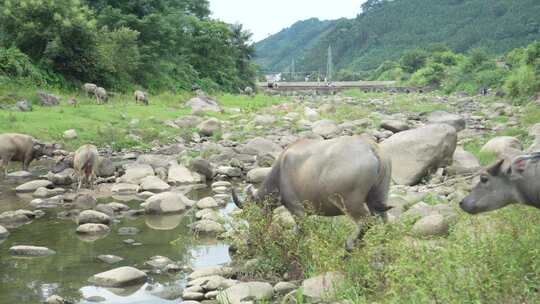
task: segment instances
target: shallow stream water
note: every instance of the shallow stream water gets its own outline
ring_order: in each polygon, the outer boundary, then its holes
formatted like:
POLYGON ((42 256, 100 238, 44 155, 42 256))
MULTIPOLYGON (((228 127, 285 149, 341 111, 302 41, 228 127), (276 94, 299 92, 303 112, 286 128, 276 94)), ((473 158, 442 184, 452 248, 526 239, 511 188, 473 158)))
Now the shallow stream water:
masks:
MULTIPOLYGON (((55 294, 79 303, 92 303, 84 299, 97 296, 105 299, 104 303, 178 303, 187 273, 157 275, 149 273, 149 280, 145 285, 126 289, 103 288, 93 286, 86 281, 94 274, 122 266, 133 266, 144 270, 144 262, 157 255, 165 256, 178 263, 196 269, 203 267, 225 264, 230 261, 227 245, 215 239, 196 239, 187 225, 193 220, 191 216, 185 215, 124 217, 110 226, 112 231, 104 238, 94 241, 89 241, 79 237, 75 232, 77 225, 73 220, 57 218, 57 210, 48 209, 44 217, 10 231, 10 235, 0 246, 0 304, 17 303, 41 303, 49 296, 55 294), (14 257, 9 254, 9 248, 16 245, 46 246, 57 253, 48 257, 28 258, 14 257), (121 262, 109 265, 97 259, 98 255, 111 254, 125 258, 121 262), (117 230, 122 227, 134 227, 140 230, 139 234, 126 236, 119 235, 117 230), (141 244, 137 246, 125 243, 125 239, 132 239, 141 244)), ((20 181, 9 180, 0 184, 0 213, 7 210, 28 209, 29 198, 17 196, 12 190, 20 181)), ((189 194, 189 198, 196 199, 208 195, 207 190, 200 190, 189 194)), ((138 209, 140 202, 125 202, 133 209, 138 209)))

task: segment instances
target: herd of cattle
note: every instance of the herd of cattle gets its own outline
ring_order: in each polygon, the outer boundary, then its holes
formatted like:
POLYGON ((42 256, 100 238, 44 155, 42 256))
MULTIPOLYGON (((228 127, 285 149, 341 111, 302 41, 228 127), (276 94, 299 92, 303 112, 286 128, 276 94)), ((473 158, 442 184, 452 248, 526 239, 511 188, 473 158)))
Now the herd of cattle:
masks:
MULTIPOLYGON (((108 102, 108 94, 106 90, 102 87, 100 87, 95 84, 89 83, 85 83, 82 87, 83 91, 85 92, 87 97, 94 96, 98 104, 102 104, 108 102)), ((148 95, 144 92, 137 89, 134 93, 134 98, 136 103, 141 103, 145 105, 149 105, 148 95)))
MULTIPOLYGON (((344 136, 329 140, 315 140, 303 139, 289 146, 279 157, 257 191, 248 187, 247 196, 254 202, 277 202, 282 204, 294 214, 302 217, 305 213, 306 202, 319 214, 325 216, 348 215, 358 226, 358 231, 347 243, 349 249, 357 238, 361 238, 365 230, 359 223, 364 217, 376 215, 386 219, 385 212, 390 208, 386 205, 392 174, 391 162, 371 139, 361 136, 344 136)), ((470 194, 460 204, 461 209, 469 213, 474 214, 498 209, 513 203, 519 203, 540 208, 540 152, 516 157, 512 161, 501 160, 481 172, 479 181, 470 194)), ((26 171, 31 161, 45 155, 52 157, 58 146, 53 144, 45 144, 28 135, 11 133, 0 135, 0 157, 2 170, 7 176, 7 167, 11 161, 22 161, 22 169, 26 171)), ((98 149, 92 145, 83 145, 74 154, 71 164, 77 173, 78 183, 77 190, 86 182, 91 188, 94 183, 99 160, 98 149)), ((232 197, 235 204, 242 209, 244 205, 233 189, 232 197)))

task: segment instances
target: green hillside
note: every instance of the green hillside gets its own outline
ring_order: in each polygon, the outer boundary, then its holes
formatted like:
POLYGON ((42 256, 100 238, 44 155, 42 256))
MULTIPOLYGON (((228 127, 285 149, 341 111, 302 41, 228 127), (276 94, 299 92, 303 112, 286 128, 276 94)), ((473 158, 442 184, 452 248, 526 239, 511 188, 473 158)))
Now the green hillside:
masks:
POLYGON ((369 0, 359 10, 360 14, 354 19, 344 19, 333 21, 320 21, 313 19, 297 23, 291 27, 256 44, 257 62, 263 70, 281 71, 286 69, 294 57, 297 71, 325 70, 328 45, 332 45, 334 66, 336 70, 348 70, 356 73, 374 69, 387 60, 397 60, 407 50, 439 44, 445 44, 454 51, 460 53, 479 47, 492 54, 501 54, 517 47, 522 47, 540 38, 540 0, 402 0, 369 0))

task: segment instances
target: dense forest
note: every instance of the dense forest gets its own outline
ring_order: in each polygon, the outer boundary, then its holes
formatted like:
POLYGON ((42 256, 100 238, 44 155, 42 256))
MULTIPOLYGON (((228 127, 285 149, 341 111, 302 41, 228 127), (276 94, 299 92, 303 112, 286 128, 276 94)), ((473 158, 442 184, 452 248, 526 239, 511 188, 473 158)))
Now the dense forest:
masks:
POLYGON ((375 70, 387 60, 398 61, 405 51, 417 48, 428 48, 434 45, 444 44, 456 53, 465 53, 476 48, 483 48, 488 54, 499 55, 518 47, 523 47, 540 38, 540 1, 534 0, 512 1, 507 0, 368 0, 359 9, 360 14, 354 19, 343 19, 332 21, 319 21, 315 19, 299 22, 275 35, 256 44, 256 60, 264 71, 287 71, 294 58, 296 71, 318 71, 325 73, 327 61, 327 46, 332 45, 334 70, 341 71, 341 78, 350 78, 352 74, 362 78, 372 74, 365 72, 375 70))
POLYGON ((61 86, 73 86, 85 82, 92 82, 111 89, 122 91, 132 87, 140 87, 154 91, 190 89, 194 83, 206 89, 237 91, 252 83, 256 71, 251 61, 254 50, 249 41, 251 36, 241 25, 230 25, 210 18, 209 4, 207 0, 153 0, 143 1, 121 0, 60 0, 56 1, 14 0, 2 0, 0 4, 0 81, 17 79, 34 83, 61 86))

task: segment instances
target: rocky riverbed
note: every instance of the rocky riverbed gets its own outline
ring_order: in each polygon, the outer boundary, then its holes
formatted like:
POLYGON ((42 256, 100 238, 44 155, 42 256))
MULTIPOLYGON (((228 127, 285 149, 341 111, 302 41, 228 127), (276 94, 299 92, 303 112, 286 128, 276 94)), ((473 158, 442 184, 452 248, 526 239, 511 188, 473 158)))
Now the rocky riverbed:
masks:
MULTIPOLYGON (((411 236, 421 241, 448 235, 458 212, 456 205, 470 189, 474 175, 481 167, 482 158, 508 157, 524 150, 536 150, 540 145, 540 127, 524 120, 525 110, 500 101, 483 97, 418 95, 408 96, 406 104, 400 94, 373 97, 335 96, 294 96, 290 101, 252 113, 233 108, 217 109, 201 105, 205 100, 192 100, 194 115, 179 117, 173 121, 164 122, 167 126, 192 131, 177 138, 174 144, 152 143, 151 149, 114 152, 105 146, 100 149, 103 158, 109 160, 100 167, 98 184, 95 189, 75 193, 73 169, 56 173, 48 172, 53 165, 51 160, 34 164, 31 172, 13 172, 0 183, 0 303, 38 302, 61 303, 68 301, 79 303, 197 303, 236 303, 268 298, 278 300, 292 296, 299 287, 306 297, 315 301, 332 298, 332 282, 339 283, 343 274, 333 272, 290 282, 287 277, 265 281, 242 281, 238 274, 240 262, 233 263, 229 254, 230 236, 240 235, 237 225, 229 220, 229 214, 238 212, 230 201, 230 187, 243 188, 245 183, 261 183, 278 155, 290 144, 301 138, 323 139, 365 133, 380 144, 381 150, 393 159, 393 181, 388 204, 394 208, 389 213, 389 222, 412 221, 411 236), (208 116, 206 111, 223 111, 231 114, 230 119, 222 120, 208 116)), ((281 207, 274 214, 277 223, 287 229, 295 229, 295 219, 281 207)))

